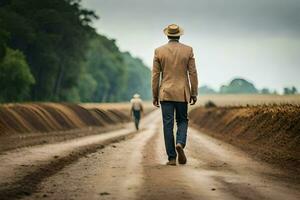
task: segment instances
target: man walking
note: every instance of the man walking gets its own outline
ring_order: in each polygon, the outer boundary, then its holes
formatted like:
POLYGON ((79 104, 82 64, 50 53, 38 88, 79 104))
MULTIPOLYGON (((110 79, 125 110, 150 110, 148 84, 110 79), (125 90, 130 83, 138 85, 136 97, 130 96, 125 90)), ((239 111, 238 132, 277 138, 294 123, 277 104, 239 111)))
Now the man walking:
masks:
POLYGON ((163 30, 165 34, 168 38, 170 42, 156 49, 154 53, 152 76, 152 83, 153 105, 159 107, 160 102, 163 119, 163 125, 165 145, 168 159, 167 165, 176 165, 176 159, 178 153, 178 160, 179 164, 185 164, 187 161, 186 157, 184 153, 184 149, 186 142, 188 123, 187 111, 188 103, 189 101, 192 105, 196 104, 198 91, 198 82, 194 56, 192 47, 190 47, 179 42, 180 36, 183 35, 183 29, 176 24, 172 24, 163 30), (173 130, 174 127, 174 111, 176 115, 177 130, 176 137, 176 144, 175 146, 173 130))
POLYGON ((142 101, 139 94, 134 94, 133 97, 130 102, 131 102, 131 110, 130 112, 133 117, 134 117, 134 121, 136 129, 137 130, 139 130, 139 126, 141 115, 143 112, 143 108, 142 101))

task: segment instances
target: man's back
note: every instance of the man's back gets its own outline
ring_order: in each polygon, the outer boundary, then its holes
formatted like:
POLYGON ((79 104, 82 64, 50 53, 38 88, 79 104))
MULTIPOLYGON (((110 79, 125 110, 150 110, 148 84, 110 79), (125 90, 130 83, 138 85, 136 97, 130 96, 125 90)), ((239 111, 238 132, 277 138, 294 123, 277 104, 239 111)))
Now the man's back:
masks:
POLYGON ((183 35, 184 30, 176 24, 172 24, 164 29, 164 33, 168 38, 170 42, 156 49, 153 61, 152 80, 153 105, 157 107, 161 106, 162 113, 165 144, 168 160, 167 165, 176 165, 177 154, 179 164, 186 164, 187 160, 183 149, 185 148, 187 135, 188 121, 187 113, 189 101, 193 105, 196 103, 197 99, 198 84, 196 66, 192 48, 179 42, 180 36, 183 35), (176 113, 176 122, 177 126, 176 141, 174 139, 173 128, 174 130, 174 113, 176 113))
POLYGON ((131 101, 130 101, 132 105, 132 109, 136 111, 138 111, 142 110, 142 100, 139 98, 132 98, 131 101))
POLYGON ((188 102, 191 95, 197 96, 197 74, 196 70, 194 57, 192 48, 179 42, 176 40, 170 40, 167 44, 160 47, 155 50, 155 53, 153 65, 153 75, 152 80, 153 92, 153 96, 159 96, 160 101, 169 101, 188 102), (159 81, 160 77, 158 75, 160 72, 162 76, 160 86, 159 85, 159 81))

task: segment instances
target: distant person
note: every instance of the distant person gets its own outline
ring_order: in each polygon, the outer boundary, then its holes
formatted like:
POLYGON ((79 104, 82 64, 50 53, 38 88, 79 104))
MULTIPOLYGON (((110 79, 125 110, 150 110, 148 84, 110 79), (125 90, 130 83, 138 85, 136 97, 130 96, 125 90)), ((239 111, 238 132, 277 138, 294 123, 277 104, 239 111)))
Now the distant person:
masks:
POLYGON ((189 101, 192 105, 196 104, 198 91, 198 82, 194 56, 192 47, 183 44, 179 42, 180 37, 184 32, 182 28, 175 24, 171 24, 163 31, 170 41, 166 44, 156 49, 155 49, 153 62, 152 79, 153 106, 159 107, 160 102, 163 119, 163 125, 165 144, 168 160, 167 165, 176 165, 176 159, 178 153, 178 160, 179 164, 186 164, 187 160, 183 150, 186 144, 188 123, 187 110, 189 101), (174 111, 176 114, 177 129, 176 138, 176 145, 175 147, 173 130, 174 124, 174 111))
POLYGON ((131 104, 131 116, 132 114, 134 118, 134 122, 135 124, 136 130, 139 130, 139 124, 141 117, 142 112, 143 114, 143 108, 142 101, 139 94, 134 94, 134 95, 130 102, 131 102, 132 106, 131 104))

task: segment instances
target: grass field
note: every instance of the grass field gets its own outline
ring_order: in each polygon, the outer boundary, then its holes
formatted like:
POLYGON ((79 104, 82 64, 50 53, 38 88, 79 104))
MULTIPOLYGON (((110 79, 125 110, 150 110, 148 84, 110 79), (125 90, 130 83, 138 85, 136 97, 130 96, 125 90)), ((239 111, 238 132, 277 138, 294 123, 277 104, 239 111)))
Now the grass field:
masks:
POLYGON ((273 104, 289 104, 300 105, 300 96, 299 94, 297 95, 202 95, 198 97, 199 100, 197 104, 199 105, 203 105, 209 100, 213 101, 216 105, 221 106, 231 106, 252 105, 273 104))

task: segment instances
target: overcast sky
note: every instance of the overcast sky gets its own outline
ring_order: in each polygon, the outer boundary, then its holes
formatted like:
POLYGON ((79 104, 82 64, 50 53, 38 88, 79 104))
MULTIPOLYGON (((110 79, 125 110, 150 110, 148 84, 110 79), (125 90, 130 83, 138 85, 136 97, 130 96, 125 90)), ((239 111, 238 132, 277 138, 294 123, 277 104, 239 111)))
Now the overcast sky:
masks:
POLYGON ((100 20, 93 22, 98 32, 116 40, 118 45, 122 51, 128 51, 133 55, 140 58, 151 68, 154 49, 168 41, 162 31, 168 24, 176 23, 185 29, 185 34, 180 41, 187 44, 194 48, 200 84, 206 84, 216 89, 221 85, 228 82, 235 77, 243 77, 253 82, 259 88, 268 87, 282 92, 282 87, 295 85, 300 90, 300 0, 184 0, 180 1, 176 0, 82 0, 83 7, 92 9, 100 16, 100 20))

